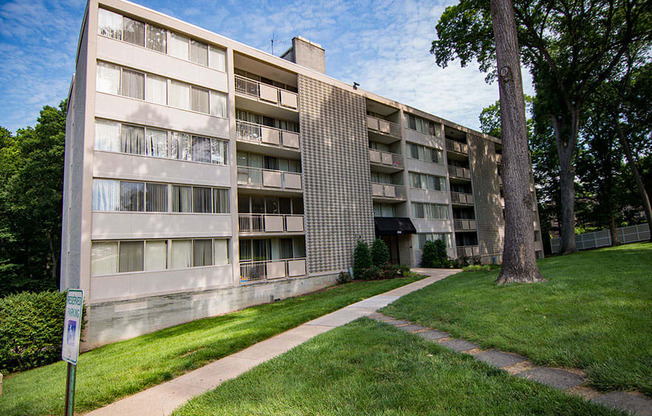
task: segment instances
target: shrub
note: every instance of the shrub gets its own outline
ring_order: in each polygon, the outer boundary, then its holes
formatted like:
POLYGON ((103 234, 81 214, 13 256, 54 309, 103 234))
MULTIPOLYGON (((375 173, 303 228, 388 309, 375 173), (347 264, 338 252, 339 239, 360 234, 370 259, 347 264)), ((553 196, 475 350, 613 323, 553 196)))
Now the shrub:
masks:
POLYGON ((66 293, 52 292, 46 292, 34 293, 24 292, 18 294, 10 295, 0 299, 0 372, 7 373, 29 369, 51 363, 60 359, 65 311, 66 293))
POLYGON ((410 267, 406 265, 400 265, 399 268, 398 274, 402 276, 404 276, 408 275, 410 271, 410 267))
POLYGON ((339 284, 343 284, 348 283, 352 281, 352 279, 351 275, 347 272, 340 272, 340 273, 336 281, 338 285, 339 284))
POLYGON ((445 267, 447 261, 446 244, 441 240, 436 240, 434 241, 426 241, 423 248, 422 260, 421 263, 422 267, 430 268, 445 267))
POLYGON ((372 266, 364 270, 361 274, 361 279, 366 280, 377 280, 381 278, 382 276, 382 271, 383 270, 376 266, 372 266))
POLYGON ((390 259, 390 255, 389 250, 385 242, 381 238, 376 238, 373 242, 371 248, 371 256, 373 265, 378 267, 382 267, 389 263, 390 259))
POLYGON ((465 271, 491 271, 492 267, 488 265, 480 265, 472 264, 474 265, 470 265, 463 267, 464 272, 465 271))
POLYGON ((364 271, 368 269, 372 266, 372 261, 370 251, 367 243, 359 239, 354 250, 353 259, 353 277, 357 279, 364 278, 363 275, 364 271))

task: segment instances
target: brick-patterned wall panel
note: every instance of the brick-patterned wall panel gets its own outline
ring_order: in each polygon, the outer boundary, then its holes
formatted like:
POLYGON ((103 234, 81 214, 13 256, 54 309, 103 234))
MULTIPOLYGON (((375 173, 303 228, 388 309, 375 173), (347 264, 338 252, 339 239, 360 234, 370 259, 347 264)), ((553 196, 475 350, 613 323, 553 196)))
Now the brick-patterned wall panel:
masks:
POLYGON ((500 191, 498 178, 494 143, 485 139, 471 135, 467 135, 469 147, 469 161, 472 174, 478 240, 481 256, 501 255, 503 248, 501 235, 504 224, 500 199, 500 191))
POLYGON ((299 74, 298 84, 299 98, 301 149, 306 229, 306 243, 309 273, 313 273, 346 269, 351 265, 352 255, 356 240, 361 237, 369 243, 374 237, 373 209, 370 180, 370 170, 365 116, 366 112, 364 98, 339 88, 299 74))

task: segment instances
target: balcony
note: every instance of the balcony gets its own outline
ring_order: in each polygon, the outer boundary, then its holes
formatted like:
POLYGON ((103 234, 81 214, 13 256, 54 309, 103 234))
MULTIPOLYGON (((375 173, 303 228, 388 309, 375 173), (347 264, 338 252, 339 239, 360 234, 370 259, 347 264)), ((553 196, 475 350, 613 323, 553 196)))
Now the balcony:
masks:
POLYGON ((451 191, 451 200, 452 204, 471 205, 473 205, 473 195, 468 193, 464 193, 451 191))
POLYGON ((455 152, 461 154, 468 155, 468 146, 467 144, 458 142, 450 139, 446 139, 446 149, 449 151, 455 152))
POLYGON ((462 167, 448 165, 448 170, 450 177, 460 179, 470 180, 471 176, 470 169, 462 167))
POLYGON ((392 201, 404 200, 407 198, 406 191, 405 187, 401 185, 385 184, 381 183, 372 183, 372 194, 373 198, 377 199, 394 200, 392 201))
POLYGON ((371 149, 369 149, 369 153, 370 163, 371 163, 377 166, 379 171, 386 172, 394 172, 400 170, 404 168, 402 156, 399 154, 371 149))
POLYGON ((306 274, 306 258, 293 258, 291 259, 260 261, 240 261, 240 282, 273 280, 274 279, 302 276, 306 274))
POLYGON ((236 139, 242 141, 247 141, 294 150, 299 150, 299 133, 279 129, 248 122, 236 120, 236 139))
POLYGON ((480 256, 480 253, 479 246, 475 245, 471 246, 457 246, 456 248, 457 256, 459 257, 466 256, 470 257, 475 256, 480 256))
POLYGON ((239 214, 239 232, 243 234, 264 233, 262 234, 275 233, 304 233, 304 219, 303 215, 292 215, 286 214, 282 215, 276 214, 239 214))
POLYGON ((367 115, 367 126, 369 130, 373 133, 378 135, 381 137, 385 136, 390 136, 396 139, 400 139, 401 137, 400 127, 399 124, 375 117, 367 115))
POLYGON ((296 111, 298 108, 298 96, 296 93, 270 85, 238 75, 235 75, 235 90, 236 94, 242 95, 257 101, 296 111))
POLYGON ((454 219, 454 225, 455 231, 474 230, 476 230, 476 220, 474 219, 454 219))
POLYGON ((238 166, 237 171, 237 180, 238 186, 250 188, 277 190, 301 191, 302 187, 301 179, 301 174, 299 173, 276 170, 272 170, 259 168, 238 166))

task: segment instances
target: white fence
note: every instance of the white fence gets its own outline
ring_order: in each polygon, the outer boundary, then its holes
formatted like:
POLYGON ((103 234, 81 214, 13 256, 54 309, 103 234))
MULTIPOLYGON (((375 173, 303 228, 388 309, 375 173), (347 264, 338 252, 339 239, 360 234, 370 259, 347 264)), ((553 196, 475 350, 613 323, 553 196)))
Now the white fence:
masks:
MULTIPOLYGON (((610 231, 607 229, 599 231, 576 235, 576 245, 578 250, 583 250, 611 246, 612 243, 610 231)), ((639 224, 639 225, 617 228, 616 231, 618 235, 620 243, 625 244, 648 240, 650 239, 650 228, 648 224, 639 224)), ((559 253, 561 243, 560 238, 553 238, 551 241, 551 249, 552 253, 559 253)))

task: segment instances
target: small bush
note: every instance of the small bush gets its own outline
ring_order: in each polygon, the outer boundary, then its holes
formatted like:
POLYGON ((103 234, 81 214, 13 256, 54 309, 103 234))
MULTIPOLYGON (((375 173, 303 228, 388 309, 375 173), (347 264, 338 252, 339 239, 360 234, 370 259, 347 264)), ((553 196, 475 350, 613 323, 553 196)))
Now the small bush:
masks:
POLYGON ((340 272, 340 273, 336 281, 338 285, 339 284, 343 284, 348 283, 352 281, 352 279, 351 275, 347 272, 340 272))
POLYGON ((389 263, 390 259, 390 255, 389 250, 385 242, 381 238, 376 238, 373 242, 371 248, 371 256, 373 265, 379 267, 383 267, 389 263))
MULTIPOLYGON (((34 293, 24 292, 18 294, 10 295, 0 299, 0 372, 7 373, 29 369, 51 363, 60 359, 65 311, 66 293, 52 292, 46 292, 34 293)), ((84 323, 82 319, 82 329, 84 323)))
POLYGON ((353 277, 357 279, 365 278, 363 276, 364 271, 368 269, 372 266, 372 260, 371 255, 368 244, 359 239, 354 250, 353 259, 353 277))
POLYGON ((410 271, 410 267, 406 265, 400 265, 399 268, 398 274, 401 276, 406 276, 408 275, 410 271))
POLYGON ((434 241, 428 241, 424 244, 421 265, 427 268, 435 268, 446 267, 447 257, 446 248, 446 244, 441 240, 436 240, 434 241))
POLYGON ((463 267, 464 272, 465 271, 491 271, 492 269, 492 267, 488 265, 478 265, 472 264, 474 265, 470 265, 463 267))
POLYGON ((378 280, 382 278, 382 269, 376 266, 372 266, 362 271, 361 276, 360 278, 364 280, 378 280))

